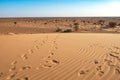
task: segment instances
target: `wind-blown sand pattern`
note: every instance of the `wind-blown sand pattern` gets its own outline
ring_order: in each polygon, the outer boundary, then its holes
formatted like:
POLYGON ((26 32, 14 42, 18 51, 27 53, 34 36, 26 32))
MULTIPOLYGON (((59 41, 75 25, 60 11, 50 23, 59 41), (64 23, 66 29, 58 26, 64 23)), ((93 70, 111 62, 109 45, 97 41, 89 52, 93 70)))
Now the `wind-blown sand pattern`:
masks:
POLYGON ((0 35, 0 80, 120 80, 120 34, 115 34, 95 33, 97 34, 91 33, 62 33, 55 33, 51 34, 24 34, 4 35, 0 35))

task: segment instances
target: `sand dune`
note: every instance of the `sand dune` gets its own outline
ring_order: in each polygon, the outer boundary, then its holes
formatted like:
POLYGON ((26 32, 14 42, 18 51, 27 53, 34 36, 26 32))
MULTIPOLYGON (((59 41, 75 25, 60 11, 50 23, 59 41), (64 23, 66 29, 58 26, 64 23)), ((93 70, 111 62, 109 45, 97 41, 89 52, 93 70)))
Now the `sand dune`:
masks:
POLYGON ((19 35, 21 34, 4 35, 0 35, 0 80, 120 80, 120 38, 119 34, 105 34, 99 33, 101 34, 87 33, 74 33, 66 34, 60 33, 56 33, 54 34, 25 34, 19 35))

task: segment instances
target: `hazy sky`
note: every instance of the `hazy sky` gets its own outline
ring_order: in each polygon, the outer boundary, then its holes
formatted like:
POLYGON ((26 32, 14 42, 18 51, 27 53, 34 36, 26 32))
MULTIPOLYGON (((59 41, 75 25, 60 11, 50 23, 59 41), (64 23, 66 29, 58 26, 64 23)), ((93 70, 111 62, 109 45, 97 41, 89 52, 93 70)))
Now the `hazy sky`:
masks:
POLYGON ((120 16, 120 0, 0 0, 0 17, 72 17, 89 16, 120 16))

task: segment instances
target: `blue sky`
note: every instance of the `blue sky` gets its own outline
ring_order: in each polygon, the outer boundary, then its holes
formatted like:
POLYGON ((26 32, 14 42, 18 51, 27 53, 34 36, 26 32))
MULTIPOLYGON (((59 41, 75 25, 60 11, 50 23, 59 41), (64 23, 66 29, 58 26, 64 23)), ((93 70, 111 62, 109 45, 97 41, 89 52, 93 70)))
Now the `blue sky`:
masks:
POLYGON ((120 10, 119 12, 120 6, 120 0, 0 0, 0 17, 73 17, 90 16, 120 16, 120 10))

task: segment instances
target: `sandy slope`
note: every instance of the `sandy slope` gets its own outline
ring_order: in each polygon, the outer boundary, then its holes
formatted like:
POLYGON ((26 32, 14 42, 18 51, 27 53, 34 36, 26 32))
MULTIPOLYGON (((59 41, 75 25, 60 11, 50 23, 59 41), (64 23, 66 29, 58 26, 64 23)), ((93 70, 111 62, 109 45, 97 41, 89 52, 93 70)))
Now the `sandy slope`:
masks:
POLYGON ((0 80, 51 80, 120 80, 120 34, 102 34, 78 33, 71 33, 67 34, 27 34, 17 35, 13 34, 9 35, 0 35, 0 80))

